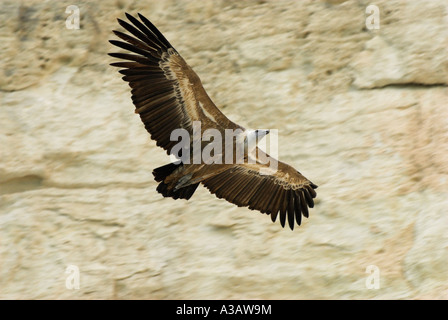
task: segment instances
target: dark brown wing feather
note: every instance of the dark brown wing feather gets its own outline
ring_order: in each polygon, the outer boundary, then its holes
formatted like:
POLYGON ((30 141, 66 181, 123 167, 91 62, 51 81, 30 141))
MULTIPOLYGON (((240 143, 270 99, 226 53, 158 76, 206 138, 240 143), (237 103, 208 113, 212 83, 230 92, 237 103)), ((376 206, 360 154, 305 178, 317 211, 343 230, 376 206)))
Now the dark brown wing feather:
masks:
POLYGON ((263 213, 270 214, 273 222, 280 216, 280 222, 283 228, 287 221, 292 230, 295 224, 300 225, 302 216, 309 217, 308 207, 314 207, 313 198, 317 197, 315 190, 317 186, 307 179, 292 167, 282 162, 278 162, 278 168, 276 172, 272 174, 260 174, 260 168, 264 165, 258 164, 238 164, 212 177, 202 181, 205 187, 219 198, 223 198, 230 202, 240 206, 246 206, 253 210, 257 210, 263 213))
POLYGON ((168 154, 177 141, 170 141, 171 132, 175 129, 182 128, 192 133, 192 121, 201 121, 202 130, 209 128, 227 128, 231 129, 242 128, 231 121, 221 113, 208 96, 195 72, 189 67, 183 59, 160 32, 150 21, 139 13, 140 20, 126 13, 129 23, 118 18, 118 23, 132 35, 117 31, 113 31, 115 35, 125 41, 109 40, 112 44, 131 53, 112 53, 108 55, 127 61, 115 62, 110 65, 124 69, 119 71, 123 75, 123 80, 128 82, 131 88, 132 100, 136 108, 135 112, 139 114, 147 130, 158 145, 166 150, 168 154))

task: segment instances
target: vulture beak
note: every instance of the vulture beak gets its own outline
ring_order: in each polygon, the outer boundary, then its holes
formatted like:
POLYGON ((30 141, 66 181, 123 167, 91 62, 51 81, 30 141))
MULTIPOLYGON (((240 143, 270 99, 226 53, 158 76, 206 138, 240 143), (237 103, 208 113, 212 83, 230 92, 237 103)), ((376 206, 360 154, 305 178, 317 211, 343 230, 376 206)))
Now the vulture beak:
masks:
POLYGON ((262 137, 263 137, 269 134, 270 131, 269 130, 261 129, 257 129, 256 131, 255 129, 256 136, 261 138, 262 137))

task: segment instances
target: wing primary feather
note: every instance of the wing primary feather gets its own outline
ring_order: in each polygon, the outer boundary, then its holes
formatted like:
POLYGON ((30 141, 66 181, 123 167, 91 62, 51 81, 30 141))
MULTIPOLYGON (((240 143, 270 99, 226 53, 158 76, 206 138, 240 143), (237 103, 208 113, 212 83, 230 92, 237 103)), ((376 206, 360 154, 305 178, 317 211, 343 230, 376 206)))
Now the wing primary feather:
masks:
POLYGON ((119 18, 117 18, 117 20, 120 26, 121 26, 137 38, 146 43, 149 41, 152 42, 152 40, 145 34, 132 25, 125 21, 119 18))
POLYGON ((148 90, 147 92, 143 92, 137 95, 133 95, 132 98, 133 103, 137 106, 137 104, 147 101, 147 100, 157 96, 161 94, 163 94, 168 97, 169 97, 166 101, 177 98, 172 94, 172 88, 171 84, 162 82, 158 85, 156 85, 157 89, 158 90, 148 90))
POLYGON ((278 185, 274 184, 270 192, 269 199, 269 200, 266 205, 266 213, 269 214, 274 210, 273 206, 275 206, 275 203, 277 199, 277 193, 279 192, 279 188, 278 185))
POLYGON ((312 198, 316 198, 316 194, 317 195, 315 190, 313 189, 311 185, 307 185, 306 187, 312 197, 312 198))
POLYGON ((307 218, 309 217, 308 207, 307 207, 305 199, 302 191, 300 189, 298 192, 300 196, 300 203, 302 210, 303 215, 307 218))
POLYGON ((276 221, 278 214, 279 211, 274 211, 276 212, 272 212, 270 215, 271 217, 271 221, 274 222, 276 221))
POLYGON ((174 49, 170 43, 169 42, 157 28, 145 17, 142 14, 138 13, 138 15, 143 23, 150 29, 153 33, 167 48, 170 47, 174 49))
POLYGON ((271 220, 272 218, 272 216, 275 215, 275 220, 279 209, 281 198, 283 188, 281 186, 277 185, 276 184, 276 188, 269 205, 268 212, 271 216, 271 220))
POLYGON ((274 189, 275 191, 275 184, 271 183, 270 185, 269 182, 266 188, 260 192, 263 192, 263 196, 260 201, 259 203, 260 211, 263 213, 267 213, 270 203, 270 199, 271 201, 273 194, 274 189))
MULTIPOLYGON (((119 73, 125 75, 143 75, 148 76, 148 74, 158 74, 163 75, 163 71, 158 67, 150 66, 145 67, 147 68, 141 67, 142 68, 123 69, 119 70, 119 73)), ((171 81, 169 80, 168 80, 166 81, 171 81)))
POLYGON ((148 43, 141 40, 133 37, 127 34, 120 31, 114 30, 113 29, 113 33, 120 38, 125 41, 141 49, 149 52, 155 57, 160 58, 160 52, 155 48, 149 45, 148 43))
MULTIPOLYGON (((165 48, 166 49, 170 47, 169 44, 167 47, 166 43, 164 43, 163 39, 159 38, 158 35, 151 30, 137 19, 131 15, 127 13, 125 13, 125 14, 129 21, 133 23, 137 28, 149 37, 155 37, 158 41, 159 39, 160 44, 164 46, 165 48)), ((161 34, 160 32, 157 33, 161 34)), ((155 26, 154 29, 156 29, 155 26)), ((140 18, 142 17, 141 15, 140 18)), ((165 40, 167 43, 166 39, 165 40)))
POLYGON ((314 202, 312 197, 309 193, 308 189, 307 188, 303 188, 302 191, 304 194, 306 201, 306 202, 310 208, 313 208, 314 206, 314 202))
POLYGON ((158 44, 157 37, 156 39, 152 33, 147 34, 146 35, 145 30, 139 30, 139 26, 138 24, 142 25, 144 27, 138 20, 133 17, 129 15, 131 19, 127 18, 133 23, 132 19, 136 21, 137 21, 137 24, 133 24, 135 25, 135 27, 123 20, 119 19, 117 19, 119 23, 122 27, 141 40, 156 47, 157 47, 158 52, 161 54, 164 50, 161 45, 158 44))
POLYGON ((277 210, 276 210, 271 214, 271 218, 272 222, 275 222, 279 213, 281 216, 283 204, 285 200, 286 194, 285 190, 282 188, 280 188, 280 192, 278 196, 278 203, 277 210))
POLYGON ((292 194, 294 194, 294 198, 295 214, 296 221, 299 226, 301 225, 302 218, 301 201, 299 194, 297 194, 301 191, 296 191, 292 194))
POLYGON ((280 221, 281 225, 283 228, 285 227, 287 211, 289 200, 290 195, 289 190, 285 190, 285 195, 283 203, 281 204, 280 215, 280 221))
POLYGON ((123 68, 132 69, 144 68, 148 67, 147 65, 143 65, 139 63, 135 62, 129 62, 125 61, 127 62, 120 62, 110 63, 111 66, 123 68))
POLYGON ((269 201, 266 204, 266 212, 267 214, 271 214, 276 208, 278 209, 277 203, 278 201, 278 195, 280 192, 281 187, 276 184, 272 183, 272 187, 270 191, 269 197, 269 201))
POLYGON ((155 63, 154 60, 151 60, 147 57, 139 55, 134 54, 122 53, 108 53, 109 56, 116 58, 133 61, 137 62, 141 64, 150 65, 158 65, 158 63, 155 63))
MULTIPOLYGON (((295 215, 294 198, 294 192, 291 188, 288 193, 289 193, 288 210, 288 222, 291 229, 292 231, 294 228, 295 215)), ((300 215, 300 212, 299 213, 300 215)))
POLYGON ((167 80, 165 76, 163 74, 159 73, 154 74, 148 73, 150 74, 142 75, 127 75, 123 77, 122 77, 124 81, 130 82, 134 82, 133 87, 142 85, 143 84, 137 81, 141 81, 144 82, 146 83, 144 84, 149 86, 149 83, 147 83, 148 80, 157 83, 161 81, 165 81, 167 80))

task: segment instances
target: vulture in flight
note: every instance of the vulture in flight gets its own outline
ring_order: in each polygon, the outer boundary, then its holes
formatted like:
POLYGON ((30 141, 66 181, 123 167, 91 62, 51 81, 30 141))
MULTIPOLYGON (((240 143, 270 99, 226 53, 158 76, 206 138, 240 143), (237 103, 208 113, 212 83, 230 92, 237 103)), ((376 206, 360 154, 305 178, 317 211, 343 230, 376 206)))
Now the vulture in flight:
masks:
MULTIPOLYGON (((165 197, 171 197, 175 199, 190 199, 201 182, 211 193, 234 204, 269 214, 274 223, 278 217, 283 228, 288 220, 289 228, 294 229, 294 223, 301 224, 302 216, 309 217, 309 208, 314 207, 315 190, 317 186, 288 164, 279 161, 265 153, 253 142, 269 133, 269 130, 248 130, 228 119, 216 106, 205 91, 198 76, 155 26, 144 15, 138 14, 140 20, 126 13, 129 22, 117 19, 119 24, 129 33, 113 30, 114 34, 124 41, 110 40, 112 44, 129 52, 108 54, 121 60, 110 65, 121 68, 120 72, 131 88, 133 104, 151 138, 170 155, 175 155, 178 161, 153 169, 154 178, 158 183, 157 191, 165 197), (228 129, 237 132, 225 146, 230 147, 231 161, 198 161, 187 161, 194 151, 194 146, 203 151, 210 146, 211 140, 204 139, 202 134, 211 129, 223 135, 228 129), (187 148, 178 148, 178 140, 171 138, 176 129, 189 133, 189 139, 185 144, 187 148), (239 147, 242 151, 242 161, 238 161, 233 154, 239 147), (199 135, 194 133, 195 124, 200 123, 199 135), (276 164, 274 170, 271 165, 274 160, 276 164), (266 159, 270 159, 269 166, 266 159)), ((220 159, 217 149, 214 153, 214 159, 220 159)))

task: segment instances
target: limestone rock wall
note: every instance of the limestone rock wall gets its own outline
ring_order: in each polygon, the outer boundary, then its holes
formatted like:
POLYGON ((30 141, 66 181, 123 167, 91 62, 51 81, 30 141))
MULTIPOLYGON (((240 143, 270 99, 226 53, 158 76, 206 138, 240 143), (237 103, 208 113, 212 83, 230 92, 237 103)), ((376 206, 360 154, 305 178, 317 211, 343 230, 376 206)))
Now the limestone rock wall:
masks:
POLYGON ((29 0, 24 1, 4 0, 0 7, 0 299, 225 299, 229 298, 294 299, 448 299, 448 28, 448 10, 446 0, 374 1, 380 12, 380 30, 369 30, 365 26, 367 1, 154 1, 76 1, 81 16, 80 29, 66 29, 66 2, 29 0), (271 223, 268 216, 221 201, 201 187, 190 201, 164 199, 156 192, 151 169, 169 162, 163 150, 156 147, 133 111, 129 88, 109 64, 115 60, 105 54, 114 50, 108 41, 124 12, 145 14, 161 30, 201 78, 210 96, 229 118, 246 127, 279 129, 279 157, 319 185, 317 204, 306 221, 293 232, 271 223), (369 265, 379 272, 380 288, 371 290, 366 286, 369 265), (70 266, 79 268, 80 289, 67 288, 70 266))

